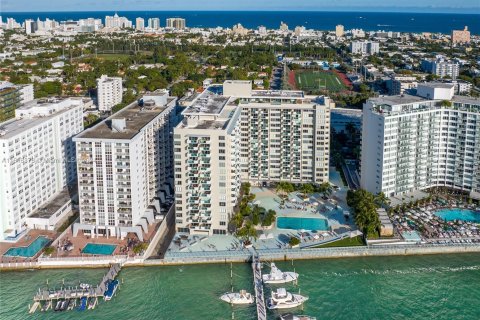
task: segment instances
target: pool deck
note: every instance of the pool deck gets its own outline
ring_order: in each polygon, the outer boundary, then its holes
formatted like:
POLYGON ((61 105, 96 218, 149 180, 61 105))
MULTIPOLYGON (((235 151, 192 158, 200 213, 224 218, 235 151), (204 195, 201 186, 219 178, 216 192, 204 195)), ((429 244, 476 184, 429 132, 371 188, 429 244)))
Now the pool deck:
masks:
MULTIPOLYGON (((347 190, 340 178, 340 174, 331 167, 330 182, 340 187, 339 191, 334 191, 328 200, 321 199, 322 195, 317 193, 309 196, 308 204, 303 205, 304 201, 300 194, 296 192, 289 194, 288 199, 295 200, 288 203, 289 207, 281 208, 281 199, 274 189, 268 188, 252 187, 251 192, 257 196, 253 202, 267 210, 272 209, 277 212, 277 217, 292 217, 326 219, 330 228, 326 231, 318 230, 316 234, 309 232, 300 232, 300 230, 282 229, 277 228, 277 224, 267 228, 259 226, 256 228, 258 237, 255 241, 251 238, 253 246, 257 249, 284 249, 289 247, 288 242, 292 236, 299 237, 301 241, 301 246, 308 246, 330 241, 348 234, 357 230, 352 218, 346 220, 342 210, 350 210, 346 204, 346 196, 347 190), (333 209, 329 211, 326 206, 333 209), (337 204, 340 209, 335 209, 337 204)), ((245 251, 240 240, 232 235, 197 236, 178 233, 173 240, 168 249, 166 255, 187 252, 238 251, 245 251)))
POLYGON ((21 237, 18 241, 14 243, 10 242, 0 242, 0 258, 1 262, 29 261, 34 259, 40 255, 41 249, 34 257, 9 256, 3 256, 10 248, 15 247, 27 247, 36 240, 39 236, 43 236, 48 238, 53 241, 59 235, 57 232, 45 230, 29 230, 25 236, 21 237))

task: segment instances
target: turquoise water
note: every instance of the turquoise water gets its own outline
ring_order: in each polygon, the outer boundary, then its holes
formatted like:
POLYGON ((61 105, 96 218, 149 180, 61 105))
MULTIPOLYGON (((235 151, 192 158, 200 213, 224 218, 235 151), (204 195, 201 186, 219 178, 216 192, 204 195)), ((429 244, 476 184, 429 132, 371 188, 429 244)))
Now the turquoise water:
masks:
POLYGON ((309 218, 287 217, 277 217, 277 228, 282 229, 288 229, 299 230, 303 229, 308 230, 328 230, 327 220, 319 218, 309 218))
MULTIPOLYGON (((294 270, 300 274, 299 283, 301 294, 309 296, 310 300, 306 302, 304 311, 299 312, 315 316, 323 320, 382 319, 415 320, 433 319, 438 320, 478 320, 480 316, 480 254, 460 254, 456 255, 429 255, 423 256, 335 259, 300 261, 276 263, 283 270, 294 270)), ((27 307, 37 289, 48 281, 51 286, 60 285, 65 278, 65 285, 77 285, 78 281, 94 284, 98 283, 107 269, 46 270, 0 273, 0 320, 42 319, 78 319, 121 320, 125 319, 196 320, 219 320, 232 319, 232 310, 236 320, 255 320, 255 306, 232 307, 218 299, 221 294, 230 290, 230 264, 201 265, 137 268, 125 268, 119 273, 120 286, 115 297, 110 301, 101 301, 96 309, 83 312, 71 311, 64 313, 28 314, 27 307)), ((245 289, 253 293, 250 264, 233 264, 233 282, 235 290, 245 289)), ((288 284, 287 289, 298 293, 298 288, 288 284)), ((275 314, 269 312, 269 319, 275 319, 275 314)))
POLYGON ((81 253, 89 254, 108 255, 112 255, 115 250, 116 246, 117 245, 104 244, 100 244, 88 243, 84 248, 81 253))
POLYGON ((32 257, 34 256, 47 245, 50 241, 51 240, 47 238, 42 236, 38 236, 29 246, 25 247, 13 247, 8 250, 4 255, 5 256, 13 256, 28 257, 32 257))
POLYGON ((443 209, 436 212, 434 214, 441 218, 448 221, 460 220, 474 222, 479 222, 480 224, 480 212, 472 211, 474 210, 462 209, 443 209))

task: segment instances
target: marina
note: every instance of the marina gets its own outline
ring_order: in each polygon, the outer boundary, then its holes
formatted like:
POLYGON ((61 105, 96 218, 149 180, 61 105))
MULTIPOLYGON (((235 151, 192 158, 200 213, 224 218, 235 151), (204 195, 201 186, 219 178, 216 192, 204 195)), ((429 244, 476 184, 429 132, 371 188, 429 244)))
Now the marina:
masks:
POLYGON ((105 301, 111 300, 119 286, 119 282, 116 278, 121 269, 121 265, 117 263, 111 265, 108 271, 103 277, 99 284, 95 287, 85 283, 81 283, 77 286, 73 287, 67 287, 63 286, 59 289, 43 289, 39 288, 33 298, 34 302, 33 305, 29 306, 29 313, 34 313, 40 308, 41 311, 47 311, 51 309, 57 312, 60 311, 72 310, 76 307, 78 311, 90 310, 93 309, 97 306, 99 298, 103 297, 105 301), (79 305, 77 306, 77 300, 79 305))

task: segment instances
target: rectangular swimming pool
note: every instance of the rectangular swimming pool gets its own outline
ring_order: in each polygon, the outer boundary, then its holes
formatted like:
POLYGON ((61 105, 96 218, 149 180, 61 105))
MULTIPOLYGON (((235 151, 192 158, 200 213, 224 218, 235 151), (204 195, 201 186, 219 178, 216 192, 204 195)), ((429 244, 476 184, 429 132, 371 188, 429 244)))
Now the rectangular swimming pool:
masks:
POLYGON ((83 248, 82 253, 88 254, 107 255, 112 255, 115 250, 116 246, 116 245, 105 244, 101 244, 89 243, 83 248))
POLYGON ((29 246, 23 247, 13 247, 9 249, 8 250, 4 255, 5 256, 29 257, 33 257, 34 256, 39 252, 50 242, 49 238, 42 236, 38 236, 29 246))
POLYGON ((459 220, 473 222, 480 222, 480 212, 477 212, 472 210, 466 209, 454 208, 452 209, 442 209, 435 212, 434 214, 444 220, 449 221, 459 220))
POLYGON ((282 229, 286 229, 299 230, 303 229, 308 230, 314 230, 323 231, 328 230, 328 223, 326 219, 318 218, 311 218, 289 217, 278 217, 277 220, 277 228, 282 229))

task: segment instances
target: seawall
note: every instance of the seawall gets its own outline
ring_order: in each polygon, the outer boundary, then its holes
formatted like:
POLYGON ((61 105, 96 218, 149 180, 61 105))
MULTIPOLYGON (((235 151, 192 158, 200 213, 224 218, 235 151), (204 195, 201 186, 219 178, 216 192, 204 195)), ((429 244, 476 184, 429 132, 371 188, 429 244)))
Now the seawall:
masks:
POLYGON ((330 248, 281 250, 235 251, 197 252, 177 253, 173 256, 168 256, 164 259, 145 259, 141 257, 114 256, 110 257, 99 257, 57 258, 40 258, 35 262, 0 263, 0 271, 35 269, 84 268, 104 268, 113 263, 119 263, 124 267, 136 267, 159 266, 194 264, 237 263, 250 262, 253 251, 258 253, 262 261, 282 261, 316 259, 350 258, 359 257, 421 255, 438 254, 480 253, 480 244, 457 244, 453 245, 400 245, 330 248))

